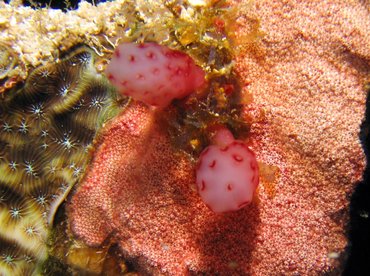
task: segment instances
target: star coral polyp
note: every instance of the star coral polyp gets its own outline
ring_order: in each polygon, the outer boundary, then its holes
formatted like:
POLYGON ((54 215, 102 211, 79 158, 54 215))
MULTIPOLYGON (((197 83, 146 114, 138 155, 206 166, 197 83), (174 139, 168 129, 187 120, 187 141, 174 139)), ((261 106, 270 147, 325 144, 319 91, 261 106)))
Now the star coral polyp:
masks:
POLYGON ((130 43, 123 43, 117 47, 111 60, 106 70, 107 77, 115 87, 123 94, 152 106, 166 107, 174 99, 179 99, 183 98, 202 86, 205 81, 205 72, 198 66, 194 62, 188 55, 180 51, 172 50, 165 46, 159 45, 155 43, 144 43, 140 44, 130 43))
POLYGON ((249 204, 252 200, 254 192, 259 182, 259 178, 258 165, 254 154, 245 143, 239 140, 235 140, 231 132, 226 129, 221 129, 216 134, 214 138, 215 144, 207 147, 201 154, 196 172, 196 180, 199 194, 206 205, 212 210, 217 213, 239 210, 249 204))

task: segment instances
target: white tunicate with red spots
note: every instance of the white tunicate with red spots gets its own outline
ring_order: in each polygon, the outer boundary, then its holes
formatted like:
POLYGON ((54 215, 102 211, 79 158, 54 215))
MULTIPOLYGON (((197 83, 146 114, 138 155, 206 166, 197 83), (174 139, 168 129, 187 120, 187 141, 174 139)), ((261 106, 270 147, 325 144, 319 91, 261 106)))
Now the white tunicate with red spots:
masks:
POLYGON ((129 43, 123 43, 117 47, 111 60, 106 69, 106 74, 111 83, 118 88, 119 92, 152 106, 164 107, 170 104, 173 99, 180 99, 188 95, 202 86, 205 82, 205 72, 186 54, 155 43, 145 43, 141 44, 129 43))
POLYGON ((249 204, 252 200, 254 192, 259 182, 259 174, 257 161, 254 154, 243 141, 234 140, 226 146, 214 145, 208 146, 201 154, 196 172, 196 180, 199 194, 206 205, 212 210, 217 213, 239 210, 249 204))

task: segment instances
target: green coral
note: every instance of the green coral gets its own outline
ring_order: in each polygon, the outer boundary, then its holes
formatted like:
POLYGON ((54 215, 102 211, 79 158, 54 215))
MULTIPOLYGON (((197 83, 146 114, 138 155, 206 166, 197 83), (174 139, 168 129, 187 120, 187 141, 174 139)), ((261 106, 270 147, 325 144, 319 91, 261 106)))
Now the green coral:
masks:
POLYGON ((47 244, 55 212, 73 186, 82 176, 90 158, 89 150, 97 132, 105 122, 119 111, 119 101, 104 77, 97 73, 94 66, 94 52, 85 46, 76 49, 56 63, 36 68, 29 77, 21 89, 7 92, 6 96, 0 102, 0 194, 0 263, 0 275, 24 275, 37 274, 42 264, 48 257, 49 250, 47 244))

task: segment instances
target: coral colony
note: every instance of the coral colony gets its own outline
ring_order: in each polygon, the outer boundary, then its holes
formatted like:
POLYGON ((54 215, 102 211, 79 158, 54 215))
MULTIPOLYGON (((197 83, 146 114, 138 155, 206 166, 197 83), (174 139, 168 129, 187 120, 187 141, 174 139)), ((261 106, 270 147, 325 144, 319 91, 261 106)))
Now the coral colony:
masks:
MULTIPOLYGON (((151 106, 167 107, 173 99, 181 99, 198 89, 204 84, 205 72, 199 67, 194 62, 188 55, 179 51, 172 50, 167 47, 152 43, 137 44, 133 43, 125 43, 118 46, 107 68, 106 73, 109 80, 118 88, 120 93, 130 96, 151 106)), ((208 207, 215 212, 221 212, 234 211, 244 207, 252 201, 253 194, 258 184, 258 165, 254 153, 241 141, 235 140, 230 131, 224 128, 215 133, 215 145, 208 146, 201 154, 196 172, 198 190, 201 197, 208 207)))
POLYGON ((95 75, 93 52, 87 47, 79 47, 66 56, 58 63, 45 65, 34 70, 20 90, 10 93, 0 103, 0 222, 0 275, 32 275, 48 257, 47 241, 56 211, 78 179, 82 176, 89 157, 87 152, 97 131, 105 121, 113 115, 114 109, 118 110, 115 93, 106 80, 95 75))

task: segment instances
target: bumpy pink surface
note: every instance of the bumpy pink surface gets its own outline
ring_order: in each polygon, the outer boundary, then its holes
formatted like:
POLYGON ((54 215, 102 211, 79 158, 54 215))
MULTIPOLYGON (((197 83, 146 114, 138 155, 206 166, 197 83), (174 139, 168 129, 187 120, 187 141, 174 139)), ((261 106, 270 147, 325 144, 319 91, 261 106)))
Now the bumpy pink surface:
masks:
POLYGON ((186 54, 179 51, 172 50, 167 47, 153 43, 145 43, 141 44, 129 43, 123 43, 118 46, 106 70, 106 74, 113 85, 115 85, 122 94, 130 96, 145 103, 150 105, 163 107, 168 105, 174 99, 179 99, 184 97, 203 85, 205 81, 205 74, 201 68, 195 64, 193 60, 186 54))
POLYGON ((369 11, 365 1, 326 0, 322 1, 284 1, 262 0, 247 6, 239 20, 241 36, 249 34, 250 18, 258 18, 265 35, 254 47, 242 48, 236 58, 236 65, 244 83, 243 92, 253 94, 254 104, 245 107, 245 116, 255 118, 249 138, 258 161, 278 170, 272 177, 268 169, 260 166, 261 180, 257 193, 259 200, 236 212, 216 215, 206 207, 190 184, 195 182, 193 169, 184 156, 175 154, 169 146, 166 136, 156 127, 151 114, 143 106, 133 106, 108 127, 100 142, 90 169, 68 206, 72 229, 75 234, 90 244, 99 245, 111 232, 127 256, 138 259, 142 269, 156 273, 160 271, 167 275, 183 275, 187 271, 208 272, 208 275, 231 275, 307 275, 340 274, 336 269, 340 267, 341 255, 347 245, 346 231, 349 199, 356 182, 361 179, 364 163, 364 157, 358 137, 359 128, 365 109, 364 84, 370 73, 370 30, 369 11))
POLYGON ((214 212, 219 213, 239 210, 247 205, 252 201, 253 195, 259 181, 257 161, 254 154, 243 141, 235 140, 224 146, 212 145, 207 147, 200 156, 196 170, 196 180, 199 193, 205 204, 214 212))
POLYGON ((96 153, 91 167, 79 189, 70 202, 68 210, 72 231, 89 245, 96 246, 100 244, 107 238, 118 242, 125 254, 131 258, 137 258, 143 270, 152 273, 167 273, 171 275, 185 275, 188 271, 212 273, 229 271, 243 274, 248 268, 248 261, 256 241, 255 234, 258 218, 257 206, 253 203, 241 210, 221 215, 216 214, 204 205, 199 196, 195 187, 194 166, 185 155, 173 149, 166 134, 166 130, 155 124, 155 117, 147 106, 134 104, 107 127, 96 153), (234 268, 234 263, 238 264, 239 268, 234 268))

